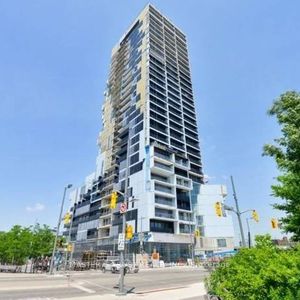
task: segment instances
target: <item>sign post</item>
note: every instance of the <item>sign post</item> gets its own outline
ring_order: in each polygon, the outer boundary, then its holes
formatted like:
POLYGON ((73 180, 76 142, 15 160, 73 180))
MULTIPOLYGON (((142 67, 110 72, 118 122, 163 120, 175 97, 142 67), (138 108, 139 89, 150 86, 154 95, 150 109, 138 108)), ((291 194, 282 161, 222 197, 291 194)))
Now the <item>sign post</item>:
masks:
POLYGON ((118 236, 118 249, 119 251, 123 251, 125 247, 125 235, 124 233, 120 233, 118 236))

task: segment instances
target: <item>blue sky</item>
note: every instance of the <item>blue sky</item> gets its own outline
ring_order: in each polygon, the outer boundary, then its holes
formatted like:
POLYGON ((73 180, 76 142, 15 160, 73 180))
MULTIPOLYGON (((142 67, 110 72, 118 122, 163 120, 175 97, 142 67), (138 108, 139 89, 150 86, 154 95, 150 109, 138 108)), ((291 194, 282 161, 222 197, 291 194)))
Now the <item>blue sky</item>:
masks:
MULTIPOLYGON (((82 0, 7 1, 1 0, 0 5, 0 152, 0 230, 5 230, 16 223, 28 225, 37 221, 55 226, 64 185, 70 182, 77 186, 94 169, 97 150, 96 139, 101 126, 100 112, 110 60, 111 49, 148 1, 120 0, 116 1, 82 0)), ((263 145, 279 135, 279 129, 274 119, 267 116, 266 112, 274 99, 286 90, 294 89, 299 90, 300 76, 300 34, 300 1, 258 0, 214 0, 190 0, 184 1, 165 0, 151 2, 187 34, 193 82, 198 114, 204 170, 210 177, 210 182, 230 184, 229 175, 233 174, 242 209, 256 208, 262 218, 259 224, 251 224, 255 233, 271 232, 275 236, 280 236, 279 232, 270 231, 269 218, 280 215, 269 206, 276 200, 270 196, 270 186, 278 172, 272 160, 261 155, 263 145)), ((227 204, 233 204, 230 186, 227 204)))

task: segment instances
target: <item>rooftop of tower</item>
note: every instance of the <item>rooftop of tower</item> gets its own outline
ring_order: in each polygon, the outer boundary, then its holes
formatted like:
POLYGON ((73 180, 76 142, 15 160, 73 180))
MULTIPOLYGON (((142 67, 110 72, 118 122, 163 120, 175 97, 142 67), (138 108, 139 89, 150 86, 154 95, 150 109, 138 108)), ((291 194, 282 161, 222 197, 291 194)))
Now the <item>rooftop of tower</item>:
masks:
POLYGON ((134 26, 138 20, 139 20, 141 15, 142 15, 151 8, 157 12, 159 14, 165 19, 173 25, 175 29, 185 36, 184 32, 173 23, 175 22, 172 21, 162 13, 155 7, 150 3, 148 3, 141 11, 129 27, 122 36, 117 44, 113 47, 112 54, 114 53, 116 49, 117 49, 124 39, 134 26))

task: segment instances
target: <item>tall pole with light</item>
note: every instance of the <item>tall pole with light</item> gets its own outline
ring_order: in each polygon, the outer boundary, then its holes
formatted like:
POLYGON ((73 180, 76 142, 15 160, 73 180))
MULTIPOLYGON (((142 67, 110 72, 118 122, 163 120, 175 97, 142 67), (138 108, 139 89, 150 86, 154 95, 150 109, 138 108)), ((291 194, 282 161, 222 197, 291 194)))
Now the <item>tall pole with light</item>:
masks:
POLYGON ((72 186, 72 184, 67 184, 69 185, 65 186, 62 200, 61 205, 60 212, 58 220, 57 228, 54 242, 53 246, 53 250, 50 265, 49 274, 53 274, 54 263, 54 259, 56 250, 58 237, 59 233, 60 226, 62 218, 62 214, 65 200, 67 189, 71 188, 72 186))
POLYGON ((74 215, 75 217, 75 211, 77 202, 78 188, 76 191, 75 199, 71 216, 70 216, 68 224, 70 224, 69 227, 68 238, 67 243, 67 249, 65 257, 65 263, 64 270, 66 271, 68 265, 69 265, 69 267, 69 271, 72 263, 73 251, 74 246, 71 241, 71 233, 73 225, 74 215), (70 252, 69 263, 69 264, 68 263, 68 252, 70 252))
POLYGON ((248 247, 251 248, 251 235, 250 230, 249 219, 252 219, 250 218, 246 218, 248 233, 248 247))
POLYGON ((233 196, 235 201, 236 209, 234 212, 236 213, 238 220, 241 236, 242 244, 243 248, 244 247, 246 246, 244 234, 241 218, 241 213, 239 209, 239 207, 238 200, 236 195, 235 186, 233 180, 233 176, 230 176, 231 180, 232 187, 233 191, 233 196))
MULTIPOLYGON (((234 212, 237 216, 241 235, 241 241, 242 247, 246 247, 246 245, 244 233, 242 224, 241 215, 247 212, 252 211, 252 218, 257 222, 259 221, 259 217, 257 211, 252 209, 249 209, 241 212, 239 208, 238 200, 236 194, 235 188, 233 180, 233 178, 231 175, 231 180, 233 192, 235 203, 236 208, 227 205, 220 202, 216 202, 215 205, 215 209, 217 216, 222 217, 223 215, 223 209, 226 210, 234 212)), ((247 221, 247 226, 248 224, 248 219, 247 221)), ((248 228, 249 230, 249 225, 248 228)))

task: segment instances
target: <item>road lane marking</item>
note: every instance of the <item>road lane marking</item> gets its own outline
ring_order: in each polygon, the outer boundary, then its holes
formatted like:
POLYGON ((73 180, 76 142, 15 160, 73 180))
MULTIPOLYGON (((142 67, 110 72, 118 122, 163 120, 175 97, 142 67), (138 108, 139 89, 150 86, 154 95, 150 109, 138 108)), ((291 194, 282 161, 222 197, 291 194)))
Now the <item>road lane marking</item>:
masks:
POLYGON ((84 282, 90 285, 96 286, 106 290, 113 291, 115 291, 115 289, 106 287, 102 285, 95 283, 85 280, 81 280, 84 282))
POLYGON ((71 287, 76 288, 85 292, 90 293, 88 294, 96 293, 96 291, 90 289, 82 286, 78 284, 70 284, 70 286, 73 286, 71 287))
POLYGON ((59 284, 61 285, 50 286, 52 285, 42 286, 22 286, 4 287, 0 287, 0 291, 13 291, 26 290, 30 290, 47 289, 65 288, 68 286, 65 284, 59 284))

